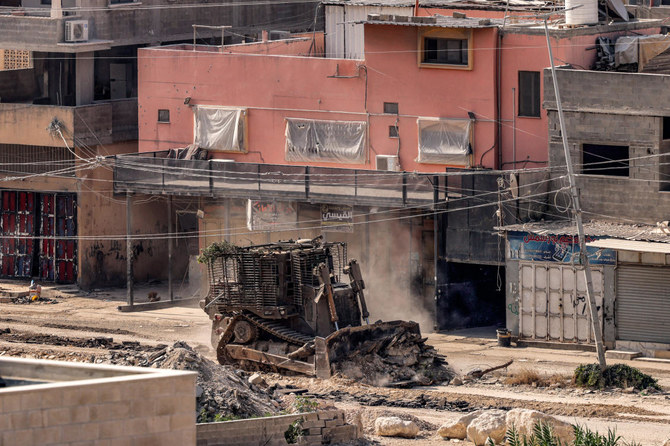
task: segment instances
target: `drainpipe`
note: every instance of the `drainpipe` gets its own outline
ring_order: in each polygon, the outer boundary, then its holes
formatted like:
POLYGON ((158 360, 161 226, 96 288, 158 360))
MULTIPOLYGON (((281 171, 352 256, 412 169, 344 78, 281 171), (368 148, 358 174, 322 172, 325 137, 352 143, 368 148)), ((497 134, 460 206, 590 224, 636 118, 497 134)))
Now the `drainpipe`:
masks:
POLYGON ((502 66, 502 45, 503 33, 499 28, 498 32, 496 52, 497 52, 496 75, 496 87, 495 91, 496 101, 496 114, 495 118, 497 122, 496 131, 497 159, 497 165, 494 165, 494 169, 502 169, 503 164, 502 149, 502 132, 501 109, 501 93, 500 95, 501 88, 502 66))

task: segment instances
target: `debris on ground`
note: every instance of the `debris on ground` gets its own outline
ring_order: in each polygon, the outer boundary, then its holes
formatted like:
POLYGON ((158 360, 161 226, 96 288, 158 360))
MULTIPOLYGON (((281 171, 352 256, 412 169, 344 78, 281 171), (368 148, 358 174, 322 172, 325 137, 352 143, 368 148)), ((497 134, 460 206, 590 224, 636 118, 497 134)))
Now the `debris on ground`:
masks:
POLYGON ((25 295, 27 296, 13 297, 11 299, 11 303, 16 304, 56 304, 60 302, 56 299, 32 295, 34 296, 25 295))
POLYGON ((384 332, 370 333, 367 326, 359 327, 345 327, 326 338, 333 372, 342 376, 377 386, 409 387, 415 385, 431 385, 449 380, 454 375, 448 368, 443 356, 439 355, 433 347, 426 344, 426 338, 422 338, 417 322, 396 321, 382 325, 384 332))
POLYGON ((157 292, 153 291, 149 292, 148 293, 147 298, 149 302, 157 302, 161 300, 161 298, 158 294, 157 292))
POLYGON ((229 366, 222 366, 210 360, 205 358, 195 351, 186 342, 176 342, 175 344, 160 351, 154 353, 146 359, 151 361, 150 367, 168 369, 193 371, 199 373, 196 379, 197 395, 197 410, 199 414, 199 421, 210 421, 216 417, 241 418, 248 418, 273 414, 279 411, 280 405, 272 396, 274 388, 264 389, 249 382, 247 373, 229 366))
POLYGON ((509 360, 503 364, 492 367, 482 370, 478 369, 470 371, 467 375, 468 378, 473 379, 480 379, 485 375, 493 371, 509 367, 513 362, 513 360, 509 360))
POLYGON ((335 401, 348 401, 355 402, 363 406, 380 407, 378 406, 390 407, 419 409, 420 408, 461 412, 471 410, 469 403, 461 400, 449 400, 443 396, 433 396, 429 394, 421 393, 411 397, 399 398, 369 392, 355 394, 336 389, 325 392, 317 392, 313 391, 305 394, 306 396, 335 401))

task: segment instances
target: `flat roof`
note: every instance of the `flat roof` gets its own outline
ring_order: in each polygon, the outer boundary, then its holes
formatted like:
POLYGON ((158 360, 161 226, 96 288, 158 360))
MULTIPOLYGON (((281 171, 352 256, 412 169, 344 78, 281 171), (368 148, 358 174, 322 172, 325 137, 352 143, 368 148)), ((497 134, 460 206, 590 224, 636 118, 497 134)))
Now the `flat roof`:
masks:
MULTIPOLYGON (((423 0, 419 2, 419 7, 426 7, 456 9, 500 10, 505 10, 506 8, 510 10, 549 10, 550 8, 545 1, 531 0, 509 0, 509 4, 504 0, 423 0)), ((368 6, 408 8, 415 6, 415 2, 410 0, 329 0, 322 2, 326 5, 339 6, 368 6)))
POLYGON ((369 14, 367 20, 360 23, 379 25, 407 26, 418 27, 423 27, 462 28, 489 28, 502 26, 503 19, 467 17, 434 16, 428 17, 416 17, 381 14, 369 14))
POLYGON ((619 239, 613 239, 609 238, 607 239, 602 239, 586 243, 587 246, 625 251, 646 252, 668 254, 670 254, 670 244, 668 243, 653 242, 619 239))

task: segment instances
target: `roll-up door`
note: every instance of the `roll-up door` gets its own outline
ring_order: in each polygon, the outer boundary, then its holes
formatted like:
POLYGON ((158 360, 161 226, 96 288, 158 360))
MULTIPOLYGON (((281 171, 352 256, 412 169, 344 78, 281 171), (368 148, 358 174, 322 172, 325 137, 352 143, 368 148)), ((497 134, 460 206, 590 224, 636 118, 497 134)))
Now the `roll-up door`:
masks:
POLYGON ((657 342, 658 343, 670 343, 670 328, 668 324, 670 317, 670 267, 619 265, 617 269, 615 318, 617 335, 617 340, 657 342))

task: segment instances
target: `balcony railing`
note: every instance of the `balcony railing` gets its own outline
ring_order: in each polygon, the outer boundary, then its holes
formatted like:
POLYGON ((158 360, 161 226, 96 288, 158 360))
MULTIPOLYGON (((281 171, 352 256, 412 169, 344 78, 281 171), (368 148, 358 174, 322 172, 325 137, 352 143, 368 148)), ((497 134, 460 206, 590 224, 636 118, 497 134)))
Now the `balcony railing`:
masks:
POLYGON ((166 158, 168 151, 126 155, 120 155, 114 158, 114 189, 116 193, 135 193, 242 198, 291 200, 399 207, 432 203, 435 199, 435 192, 439 187, 439 179, 436 175, 405 172, 388 172, 384 171, 251 163, 227 162, 212 160, 186 160, 166 158))

